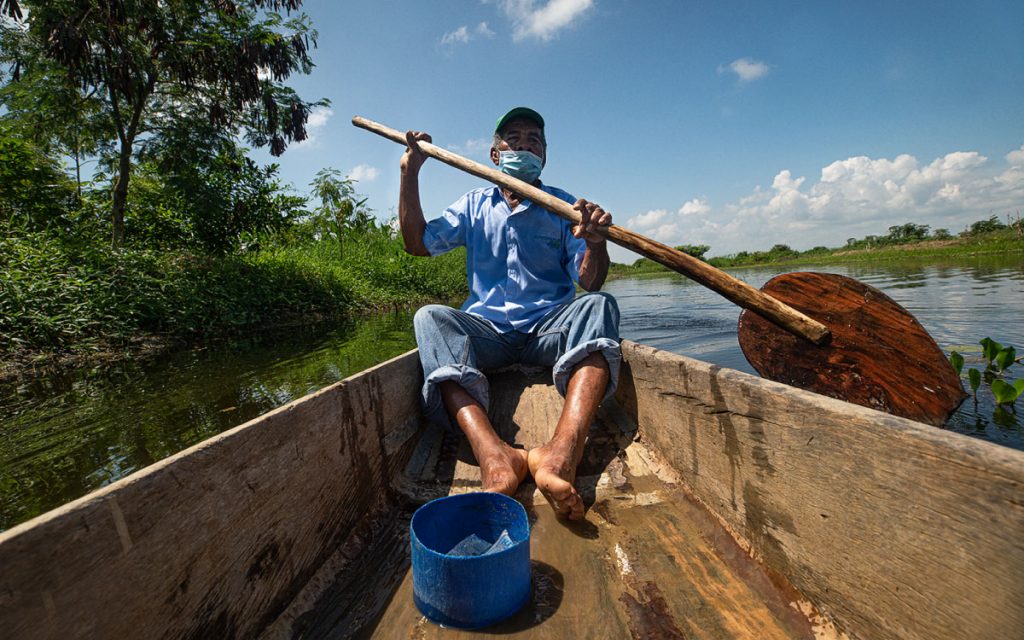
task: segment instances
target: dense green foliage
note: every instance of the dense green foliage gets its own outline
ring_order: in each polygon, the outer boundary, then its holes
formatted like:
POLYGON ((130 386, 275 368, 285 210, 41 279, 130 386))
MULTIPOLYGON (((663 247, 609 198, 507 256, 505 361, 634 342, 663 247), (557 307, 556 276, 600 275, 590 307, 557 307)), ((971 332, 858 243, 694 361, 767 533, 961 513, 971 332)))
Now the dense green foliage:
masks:
POLYGON ((269 147, 275 156, 283 152, 288 141, 306 138, 305 126, 311 108, 327 102, 306 103, 283 82, 294 73, 309 73, 313 67, 310 52, 317 36, 305 14, 289 17, 276 12, 298 10, 302 0, 249 0, 208 3, 179 0, 138 0, 129 3, 98 0, 0 0, 0 13, 9 17, 0 21, 0 65, 8 67, 0 103, 8 112, 3 118, 19 122, 22 134, 78 159, 82 153, 97 153, 108 166, 111 188, 109 210, 113 245, 120 245, 125 237, 125 215, 130 183, 139 154, 151 146, 176 146, 179 151, 217 155, 238 130, 244 131, 250 144, 269 147), (206 127, 216 135, 193 137, 190 147, 179 146, 183 132, 206 127))
POLYGON ((434 259, 418 259, 406 254, 387 228, 373 227, 348 236, 344 254, 338 243, 316 242, 271 247, 261 251, 214 257, 146 249, 112 249, 104 245, 66 243, 42 231, 0 238, 0 351, 79 350, 97 346, 128 345, 133 338, 150 335, 201 336, 326 315, 337 316, 424 300, 453 298, 465 292, 464 258, 460 251, 434 259))
POLYGON ((40 230, 61 222, 64 218, 65 212, 73 206, 75 190, 74 184, 65 174, 58 161, 48 156, 30 142, 12 133, 11 128, 0 121, 0 224, 9 225, 16 221, 18 225, 31 230, 40 230))

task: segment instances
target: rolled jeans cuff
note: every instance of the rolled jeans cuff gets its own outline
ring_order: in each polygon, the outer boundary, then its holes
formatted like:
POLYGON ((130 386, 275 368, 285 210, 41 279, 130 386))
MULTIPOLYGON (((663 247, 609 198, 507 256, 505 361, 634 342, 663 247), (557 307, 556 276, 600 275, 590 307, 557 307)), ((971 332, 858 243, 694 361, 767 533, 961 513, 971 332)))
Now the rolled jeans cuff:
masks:
POLYGON ((425 415, 429 421, 453 429, 457 428, 447 411, 440 391, 439 384, 445 381, 454 381, 464 389, 487 411, 489 406, 489 388, 487 379, 481 371, 465 365, 446 365, 436 369, 426 376, 422 390, 425 415))
POLYGON ((578 345, 566 353, 555 362, 552 371, 553 380, 557 390, 562 396, 566 396, 569 379, 575 367, 593 352, 601 352, 607 362, 610 376, 608 386, 602 401, 606 400, 614 394, 617 384, 621 360, 621 350, 618 342, 608 338, 596 338, 578 345))

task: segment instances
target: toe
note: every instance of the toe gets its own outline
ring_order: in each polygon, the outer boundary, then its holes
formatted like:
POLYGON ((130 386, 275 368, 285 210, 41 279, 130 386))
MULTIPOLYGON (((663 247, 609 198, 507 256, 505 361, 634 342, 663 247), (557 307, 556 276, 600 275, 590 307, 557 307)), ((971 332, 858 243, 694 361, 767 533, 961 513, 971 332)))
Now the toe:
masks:
POLYGON ((582 520, 584 517, 584 504, 582 498, 574 491, 567 503, 568 509, 564 516, 571 520, 582 520))

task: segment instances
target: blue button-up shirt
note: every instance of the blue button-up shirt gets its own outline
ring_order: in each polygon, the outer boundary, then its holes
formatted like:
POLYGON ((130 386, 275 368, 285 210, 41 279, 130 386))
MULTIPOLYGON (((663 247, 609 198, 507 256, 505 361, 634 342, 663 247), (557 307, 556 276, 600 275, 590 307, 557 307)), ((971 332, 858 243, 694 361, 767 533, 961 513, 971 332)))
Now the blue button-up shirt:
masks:
MULTIPOLYGON (((441 217, 428 222, 423 237, 424 244, 431 255, 439 255, 460 246, 467 247, 466 265, 470 294, 461 309, 490 321, 501 332, 515 331, 528 332, 546 315, 556 307, 573 299, 586 244, 572 235, 572 224, 525 199, 513 212, 498 186, 472 190, 447 208, 441 217)), ((542 185, 543 190, 569 203, 575 203, 575 197, 559 189, 542 185)))

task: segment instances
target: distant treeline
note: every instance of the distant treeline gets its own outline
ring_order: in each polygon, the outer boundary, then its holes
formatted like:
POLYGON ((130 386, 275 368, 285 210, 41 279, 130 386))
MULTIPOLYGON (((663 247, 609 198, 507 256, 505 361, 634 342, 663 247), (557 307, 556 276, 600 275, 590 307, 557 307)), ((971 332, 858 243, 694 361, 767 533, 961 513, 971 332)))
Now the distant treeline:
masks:
MULTIPOLYGON (((855 257, 858 253, 877 251, 896 247, 912 249, 914 245, 947 246, 956 254, 957 248, 978 249, 973 245, 982 240, 988 241, 994 250, 1010 249, 1015 250, 1024 250, 1024 223, 1019 214, 1015 217, 1008 216, 1005 223, 994 215, 986 219, 975 221, 955 236, 943 228, 931 230, 930 226, 911 222, 889 227, 889 233, 883 236, 869 235, 862 238, 849 238, 844 247, 834 248, 819 246, 803 251, 795 250, 785 244, 777 244, 765 251, 743 251, 730 255, 706 258, 706 253, 712 248, 708 245, 682 245, 674 248, 720 268, 798 261, 810 261, 823 258, 855 257)), ((641 258, 628 265, 612 264, 612 274, 625 275, 664 271, 666 268, 646 258, 641 258)))

